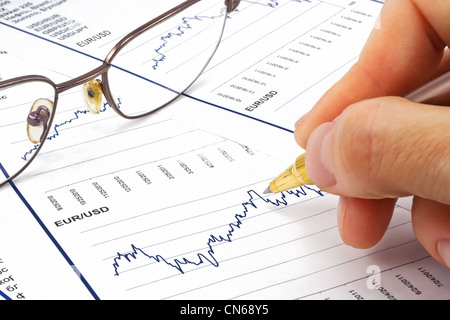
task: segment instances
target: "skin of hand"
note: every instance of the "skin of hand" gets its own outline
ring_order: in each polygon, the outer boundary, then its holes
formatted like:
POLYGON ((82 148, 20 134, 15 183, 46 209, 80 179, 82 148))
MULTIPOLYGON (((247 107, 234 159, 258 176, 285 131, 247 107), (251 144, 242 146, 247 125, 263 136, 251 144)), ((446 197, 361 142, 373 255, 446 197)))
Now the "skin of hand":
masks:
POLYGON ((306 150, 306 168, 310 177, 321 190, 340 195, 338 210, 338 226, 343 240, 346 244, 359 248, 367 248, 373 246, 382 238, 390 221, 398 197, 413 195, 412 222, 416 237, 433 258, 450 268, 450 107, 434 106, 411 102, 395 96, 404 96, 426 82, 450 69, 450 53, 446 47, 450 45, 450 0, 386 0, 377 22, 362 51, 359 59, 346 75, 324 94, 308 114, 297 121, 294 135, 298 144, 306 150))

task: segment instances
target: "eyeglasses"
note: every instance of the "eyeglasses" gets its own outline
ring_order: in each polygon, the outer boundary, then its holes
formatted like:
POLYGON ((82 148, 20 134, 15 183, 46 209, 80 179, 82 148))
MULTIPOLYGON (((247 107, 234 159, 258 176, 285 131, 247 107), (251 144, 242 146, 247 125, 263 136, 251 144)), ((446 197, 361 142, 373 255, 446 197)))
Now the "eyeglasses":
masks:
MULTIPOLYGON (((20 77, 0 82, 0 167, 5 177, 0 177, 0 187, 12 180, 22 173, 36 157, 49 136, 54 118, 59 94, 77 86, 81 86, 86 106, 91 113, 100 113, 102 106, 102 95, 108 104, 121 116, 127 119, 134 119, 146 116, 168 105, 185 92, 198 78, 212 58, 221 40, 228 14, 238 7, 241 0, 188 0, 168 10, 122 38, 106 57, 101 66, 72 80, 57 84, 45 77, 34 75, 20 77)), ((155 1, 155 8, 173 5, 174 1, 155 1)))

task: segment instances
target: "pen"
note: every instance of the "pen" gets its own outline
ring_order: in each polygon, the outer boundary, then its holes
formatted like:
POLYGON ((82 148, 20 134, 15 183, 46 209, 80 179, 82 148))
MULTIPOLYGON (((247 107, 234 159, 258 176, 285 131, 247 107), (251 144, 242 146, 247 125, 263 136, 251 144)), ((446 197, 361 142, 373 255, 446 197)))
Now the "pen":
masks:
MULTIPOLYGON (((411 101, 415 102, 438 105, 448 105, 450 101, 450 71, 433 80, 409 94, 405 98, 411 101)), ((277 193, 301 186, 314 184, 309 177, 306 171, 305 164, 305 154, 303 154, 298 157, 294 163, 270 183, 268 188, 264 192, 264 194, 277 193)))

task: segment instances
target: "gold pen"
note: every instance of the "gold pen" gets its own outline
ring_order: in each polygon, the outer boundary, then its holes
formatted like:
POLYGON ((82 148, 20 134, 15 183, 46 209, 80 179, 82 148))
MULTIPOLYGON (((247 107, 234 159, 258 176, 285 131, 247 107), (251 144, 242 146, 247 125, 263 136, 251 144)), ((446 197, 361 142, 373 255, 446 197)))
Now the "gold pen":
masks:
POLYGON ((305 166, 305 154, 303 154, 298 157, 294 163, 269 184, 269 186, 264 192, 264 194, 277 193, 298 187, 304 185, 309 185, 313 183, 307 174, 305 166))
MULTIPOLYGON (((412 101, 417 102, 438 105, 450 105, 450 71, 437 78, 409 94, 405 98, 412 101)), ((264 194, 277 193, 305 185, 309 185, 314 184, 309 177, 306 171, 305 164, 305 154, 301 154, 296 160, 295 163, 283 172, 269 184, 269 187, 264 192, 264 194)))

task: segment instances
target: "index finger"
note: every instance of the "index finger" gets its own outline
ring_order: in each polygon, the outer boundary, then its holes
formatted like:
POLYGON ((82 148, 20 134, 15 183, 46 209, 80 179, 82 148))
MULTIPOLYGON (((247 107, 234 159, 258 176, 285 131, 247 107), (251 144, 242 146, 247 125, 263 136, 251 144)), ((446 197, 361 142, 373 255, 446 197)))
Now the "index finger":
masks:
POLYGON ((378 21, 360 55, 359 59, 343 78, 327 91, 307 115, 296 123, 295 138, 304 149, 310 133, 321 123, 332 121, 348 106, 359 101, 375 97, 393 95, 405 95, 431 78, 437 71, 442 61, 446 45, 450 44, 450 1, 444 0, 391 0, 385 2, 378 21))

